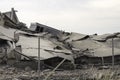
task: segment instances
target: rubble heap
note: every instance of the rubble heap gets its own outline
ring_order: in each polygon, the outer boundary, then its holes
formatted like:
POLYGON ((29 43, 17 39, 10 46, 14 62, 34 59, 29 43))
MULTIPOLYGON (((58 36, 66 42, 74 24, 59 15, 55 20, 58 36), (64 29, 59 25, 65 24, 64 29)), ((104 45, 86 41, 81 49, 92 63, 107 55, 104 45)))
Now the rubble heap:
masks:
POLYGON ((112 42, 114 38, 114 61, 115 65, 119 65, 120 63, 120 34, 119 32, 111 34, 97 35, 98 34, 88 35, 77 33, 71 32, 71 33, 58 30, 48 26, 38 23, 32 23, 29 29, 23 22, 20 22, 16 14, 16 9, 15 11, 12 7, 11 11, 3 13, 0 13, 0 63, 5 63, 16 66, 21 67, 25 66, 25 64, 22 63, 26 63, 26 67, 27 66, 31 66, 32 68, 36 68, 34 67, 35 66, 37 66, 38 58, 38 44, 40 44, 40 55, 41 65, 42 69, 50 68, 54 68, 56 66, 64 59, 65 59, 65 62, 60 67, 60 68, 67 69, 81 68, 82 65, 94 65, 99 66, 104 64, 105 65, 111 65, 112 61, 112 42), (38 43, 38 39, 40 36, 40 43, 38 43), (28 63, 30 64, 27 65, 27 63, 28 63), (32 65, 34 64, 34 65, 33 67, 32 65))

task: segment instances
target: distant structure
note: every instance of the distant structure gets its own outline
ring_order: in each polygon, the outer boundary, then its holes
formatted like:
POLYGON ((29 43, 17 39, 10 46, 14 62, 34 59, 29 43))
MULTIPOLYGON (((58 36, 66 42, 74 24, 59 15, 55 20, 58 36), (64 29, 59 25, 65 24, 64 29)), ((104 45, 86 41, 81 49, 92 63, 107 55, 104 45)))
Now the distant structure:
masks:
POLYGON ((36 33, 42 32, 46 32, 51 33, 51 34, 59 37, 61 35, 61 31, 60 31, 56 29, 42 24, 38 23, 31 23, 30 30, 33 31, 38 32, 36 33))
POLYGON ((16 14, 16 10, 15 12, 14 8, 12 8, 11 11, 6 12, 4 13, 0 13, 0 25, 5 26, 10 26, 11 27, 16 26, 19 22, 18 18, 16 14))
POLYGON ((23 23, 19 21, 19 20, 16 13, 17 11, 13 9, 15 8, 11 8, 11 11, 6 12, 2 13, 0 13, 0 25, 5 27, 9 27, 17 29, 27 29, 27 28, 26 24, 23 23))

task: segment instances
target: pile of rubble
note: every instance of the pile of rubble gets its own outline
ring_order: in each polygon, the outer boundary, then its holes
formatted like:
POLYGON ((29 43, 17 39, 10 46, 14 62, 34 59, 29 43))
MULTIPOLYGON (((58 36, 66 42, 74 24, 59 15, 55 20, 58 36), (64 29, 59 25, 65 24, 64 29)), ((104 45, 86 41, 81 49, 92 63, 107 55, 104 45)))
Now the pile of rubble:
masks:
MULTIPOLYGON (((24 69, 28 66, 34 70, 37 70, 38 64, 37 66, 38 60, 38 50, 40 50, 40 60, 41 64, 40 66, 43 71, 47 69, 53 69, 63 60, 65 61, 59 67, 59 69, 70 70, 76 69, 81 68, 79 69, 87 68, 91 68, 92 66, 96 67, 101 66, 105 66, 112 65, 113 58, 114 56, 114 65, 120 65, 120 34, 119 32, 111 34, 97 35, 98 34, 88 35, 71 32, 71 33, 58 30, 48 26, 38 23, 32 23, 29 29, 23 22, 20 22, 16 14, 16 12, 12 7, 11 11, 3 13, 0 13, 0 65, 4 64, 8 64, 11 66, 18 67, 24 69)), ((11 78, 17 80, 21 79, 21 76, 24 74, 22 78, 28 76, 27 79, 22 79, 25 80, 29 80, 34 77, 34 79, 38 77, 34 75, 37 75, 36 71, 31 71, 29 72, 22 70, 19 71, 17 68, 9 68, 5 67, 0 69, 0 80, 2 80, 2 78, 11 78)), ((58 71, 53 74, 54 78, 58 78, 59 75, 64 73, 61 78, 65 76, 69 78, 68 80, 73 79, 78 78, 82 76, 86 71, 83 74, 75 71, 70 72, 72 73, 67 74, 67 71, 61 71, 63 72, 58 71)), ((45 77, 44 75, 40 77, 45 77)))
MULTIPOLYGON (((73 64, 74 62, 74 60, 72 56, 72 52, 64 46, 65 45, 58 40, 62 35, 62 32, 58 30, 48 26, 37 23, 31 24, 31 27, 29 28, 27 28, 25 24, 19 21, 19 20, 16 14, 16 12, 12 7, 11 11, 3 13, 0 14, 0 50, 0 63, 8 63, 11 65, 17 64, 22 62, 20 61, 29 61, 35 63, 37 63, 38 59, 38 50, 40 49, 40 58, 42 64, 40 65, 46 68, 54 67, 60 62, 63 60, 61 59, 65 59, 65 64, 73 64), (38 47, 38 44, 40 44, 40 48, 38 47), (38 40, 39 38, 40 42, 38 40)), ((34 66, 36 67, 35 64, 34 66)))
MULTIPOLYGON (((106 80, 104 79, 113 80, 119 80, 120 78, 120 69, 116 70, 112 70, 108 69, 99 70, 96 68, 90 68, 92 69, 78 70, 72 70, 56 71, 47 79, 50 80, 87 80, 85 79, 90 80, 106 80)), ((38 75, 37 71, 29 69, 31 68, 29 67, 27 67, 23 70, 18 68, 7 66, 0 66, 0 80, 38 80, 38 75)), ((40 79, 43 80, 44 80, 47 75, 52 71, 48 69, 47 70, 41 71, 40 75, 40 79)))

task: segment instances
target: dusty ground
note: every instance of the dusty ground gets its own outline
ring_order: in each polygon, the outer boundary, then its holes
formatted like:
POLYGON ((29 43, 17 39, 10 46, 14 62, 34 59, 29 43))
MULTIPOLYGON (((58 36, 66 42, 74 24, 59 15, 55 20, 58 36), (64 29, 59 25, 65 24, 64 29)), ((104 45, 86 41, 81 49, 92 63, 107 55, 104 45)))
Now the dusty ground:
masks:
MULTIPOLYGON (((48 80, 94 80, 92 79, 97 80, 104 80, 102 79, 109 80, 120 80, 120 69, 117 69, 117 68, 114 70, 109 69, 99 70, 95 68, 91 68, 91 69, 78 70, 64 71, 56 71, 53 73, 54 74, 50 76, 48 80)), ((32 70, 28 67, 27 67, 24 69, 19 69, 14 67, 8 66, 4 65, 6 66, 1 65, 3 66, 0 66, 0 80, 37 80, 37 71, 33 70, 32 70)), ((43 80, 51 70, 43 70, 45 71, 41 71, 41 80, 43 80)))

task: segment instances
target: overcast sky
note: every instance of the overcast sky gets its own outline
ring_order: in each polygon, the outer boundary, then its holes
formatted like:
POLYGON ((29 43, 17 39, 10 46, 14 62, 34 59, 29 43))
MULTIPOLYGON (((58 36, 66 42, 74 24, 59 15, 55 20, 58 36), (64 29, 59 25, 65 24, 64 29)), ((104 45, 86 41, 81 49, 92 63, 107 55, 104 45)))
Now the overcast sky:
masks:
POLYGON ((13 7, 18 11, 17 13, 19 20, 25 23, 29 26, 31 22, 37 22, 62 30, 72 32, 76 32, 86 34, 92 34, 96 33, 101 34, 107 33, 120 32, 120 0, 0 0, 0 11, 3 12, 8 11, 13 7))

